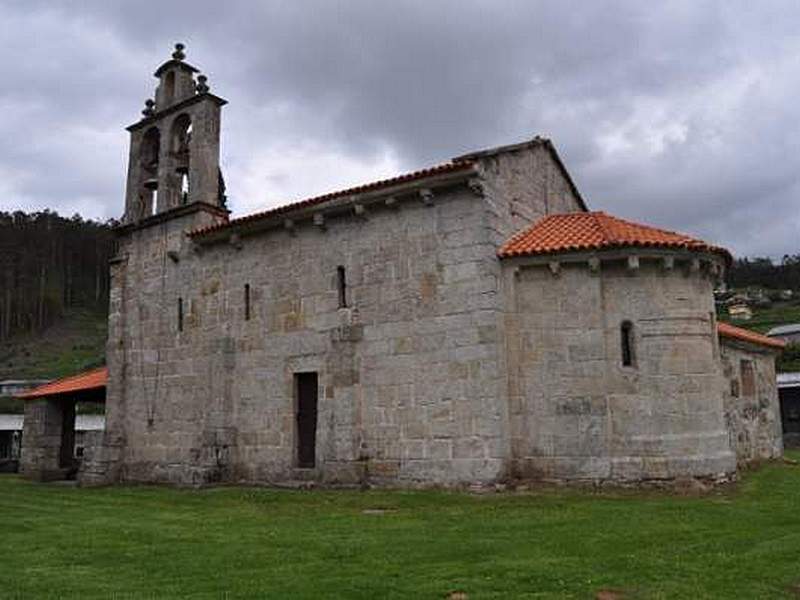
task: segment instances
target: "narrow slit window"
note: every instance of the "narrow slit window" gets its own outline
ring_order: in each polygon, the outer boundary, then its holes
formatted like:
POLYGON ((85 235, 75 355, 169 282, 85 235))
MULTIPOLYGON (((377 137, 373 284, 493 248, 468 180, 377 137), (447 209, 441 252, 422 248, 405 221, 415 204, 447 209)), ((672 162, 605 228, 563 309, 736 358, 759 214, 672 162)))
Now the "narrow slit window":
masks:
POLYGON ((743 396, 754 396, 756 391, 755 376, 754 366, 752 360, 740 360, 741 385, 740 389, 743 396))
POLYGON ((338 293, 339 307, 342 308, 348 307, 347 306, 346 271, 344 266, 337 266, 337 283, 338 293))
POLYGON ((178 331, 181 332, 183 331, 183 299, 178 297, 178 331))
POLYGON ((622 362, 623 366, 629 367, 634 365, 634 351, 633 328, 633 324, 629 321, 624 321, 621 326, 621 348, 622 362))
POLYGON ((250 320, 251 314, 251 306, 250 285, 245 283, 244 290, 244 302, 245 320, 250 320))

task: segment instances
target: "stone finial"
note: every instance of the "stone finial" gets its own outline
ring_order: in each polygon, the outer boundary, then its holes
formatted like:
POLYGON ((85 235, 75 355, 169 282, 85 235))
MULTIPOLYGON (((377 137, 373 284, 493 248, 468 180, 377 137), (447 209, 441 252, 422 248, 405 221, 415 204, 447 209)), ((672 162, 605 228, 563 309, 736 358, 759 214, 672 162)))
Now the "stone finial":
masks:
POLYGON ((196 91, 201 94, 209 92, 210 88, 207 84, 207 76, 200 74, 197 78, 196 91))
POLYGON ((175 43, 175 50, 172 54, 172 58, 175 60, 181 61, 185 59, 185 52, 184 54, 185 45, 181 43, 175 43))
POLYGON ((151 99, 148 98, 145 102, 145 107, 142 111, 143 117, 149 117, 153 115, 155 111, 155 102, 151 99))

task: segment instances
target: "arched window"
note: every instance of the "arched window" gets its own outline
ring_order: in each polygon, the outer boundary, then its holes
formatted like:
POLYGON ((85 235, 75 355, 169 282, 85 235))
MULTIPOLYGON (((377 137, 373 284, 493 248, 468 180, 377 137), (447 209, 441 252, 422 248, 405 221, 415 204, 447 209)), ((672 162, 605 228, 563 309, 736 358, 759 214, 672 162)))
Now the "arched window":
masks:
POLYGON ((172 130, 172 140, 171 149, 174 154, 179 155, 189 154, 189 146, 191 138, 192 128, 191 117, 185 113, 178 116, 173 123, 172 130))
POLYGON ((172 102, 175 94, 175 71, 169 71, 165 77, 164 84, 165 88, 164 95, 166 102, 172 102))
POLYGON ((634 366, 635 357, 634 342, 633 325, 631 321, 626 320, 622 322, 620 329, 621 337, 621 347, 622 365, 629 367, 634 366))
POLYGON ((157 170, 159 160, 160 142, 160 132, 156 127, 152 127, 144 135, 141 147, 140 157, 142 167, 150 173, 155 174, 157 170))

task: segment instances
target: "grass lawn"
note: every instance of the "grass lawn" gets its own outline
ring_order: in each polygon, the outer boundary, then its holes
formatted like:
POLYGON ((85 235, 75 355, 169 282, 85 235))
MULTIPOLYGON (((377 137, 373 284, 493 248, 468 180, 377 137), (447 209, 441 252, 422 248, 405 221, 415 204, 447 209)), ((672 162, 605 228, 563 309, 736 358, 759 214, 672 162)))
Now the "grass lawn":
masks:
POLYGON ((196 491, 151 487, 82 489, 50 484, 32 484, 13 476, 0 476, 0 597, 9 598, 444 598, 455 589, 465 591, 469 598, 593 598, 602 588, 623 591, 623 598, 799 598, 800 592, 800 541, 800 466, 773 463, 746 475, 736 487, 704 497, 683 497, 661 494, 597 493, 550 489, 535 493, 474 495, 440 492, 287 491, 256 488, 219 488, 196 491))

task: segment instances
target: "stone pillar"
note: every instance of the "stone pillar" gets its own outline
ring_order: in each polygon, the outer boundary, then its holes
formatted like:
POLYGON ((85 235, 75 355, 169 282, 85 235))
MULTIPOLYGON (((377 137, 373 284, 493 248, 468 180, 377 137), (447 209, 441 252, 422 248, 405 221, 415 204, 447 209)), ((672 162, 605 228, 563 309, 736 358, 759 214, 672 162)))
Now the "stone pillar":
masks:
POLYGON ((62 403, 52 399, 42 398, 25 401, 25 408, 23 430, 22 449, 20 461, 20 473, 27 478, 39 481, 48 481, 66 478, 70 467, 62 467, 62 451, 64 420, 64 412, 62 403))

